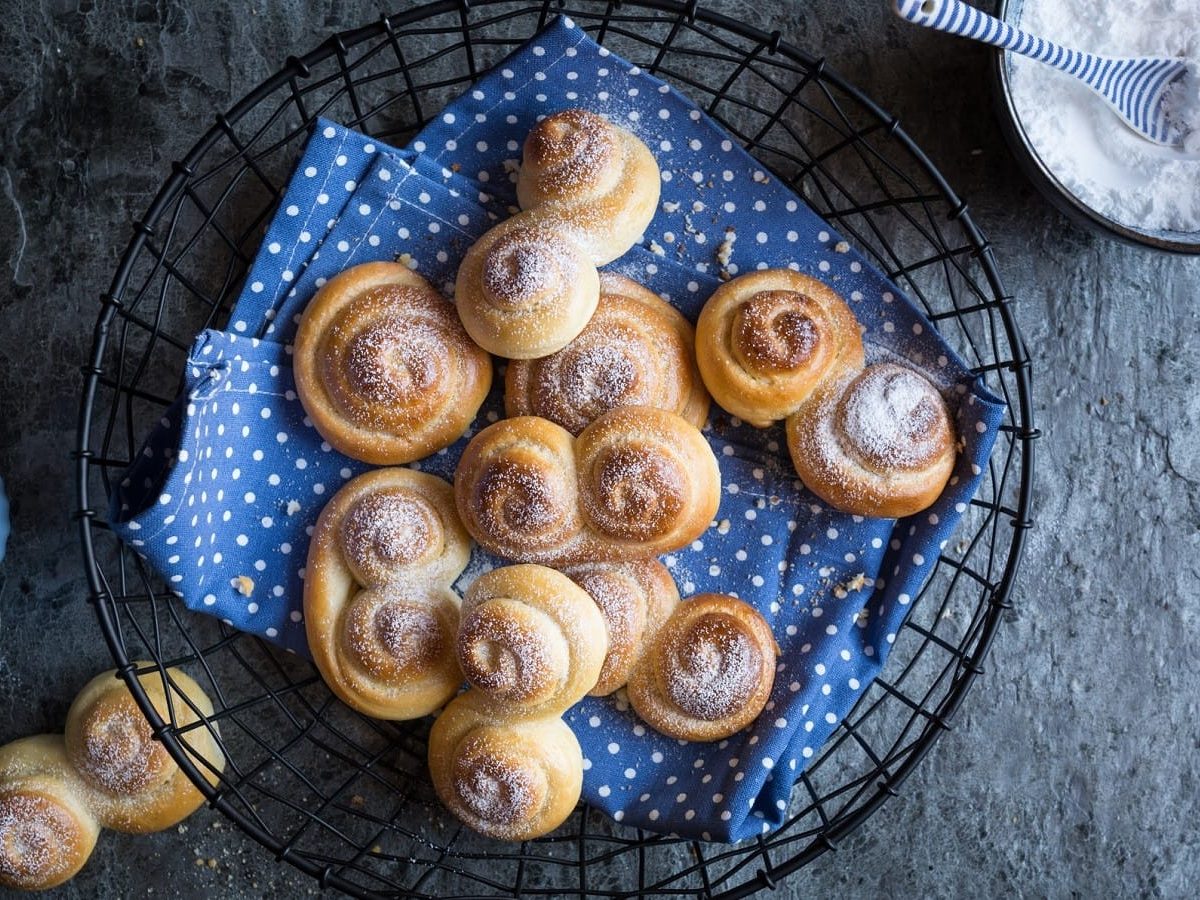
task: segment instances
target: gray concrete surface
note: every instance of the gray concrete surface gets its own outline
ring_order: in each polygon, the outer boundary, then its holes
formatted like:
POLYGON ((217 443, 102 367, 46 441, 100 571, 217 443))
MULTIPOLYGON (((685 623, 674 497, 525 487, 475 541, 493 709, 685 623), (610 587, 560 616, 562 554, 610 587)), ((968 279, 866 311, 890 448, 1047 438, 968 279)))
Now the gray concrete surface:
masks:
MULTIPOLYGON (((903 791, 841 846, 780 886, 788 897, 1195 896, 1200 875, 1200 661, 1200 396, 1195 375, 1200 352, 1200 259, 1172 258, 1107 242, 1070 226, 1022 181, 988 112, 986 52, 893 22, 882 0, 763 1, 709 0, 710 6, 780 28, 794 42, 819 52, 897 115, 966 198, 996 249, 1036 366, 1036 406, 1041 428, 1037 518, 1014 602, 987 667, 957 721, 903 791)), ((288 56, 316 44, 331 31, 375 19, 385 5, 355 0, 184 3, 177 0, 8 0, 0 5, 0 463, 14 503, 14 533, 0 571, 0 740, 57 727, 76 688, 110 659, 88 605, 75 528, 66 515, 75 506, 68 453, 73 443, 79 376, 98 303, 129 230, 165 174, 212 118, 288 56)), ((62 896, 290 896, 318 892, 314 883, 275 861, 209 810, 177 830, 141 839, 106 834, 91 864, 62 896)))

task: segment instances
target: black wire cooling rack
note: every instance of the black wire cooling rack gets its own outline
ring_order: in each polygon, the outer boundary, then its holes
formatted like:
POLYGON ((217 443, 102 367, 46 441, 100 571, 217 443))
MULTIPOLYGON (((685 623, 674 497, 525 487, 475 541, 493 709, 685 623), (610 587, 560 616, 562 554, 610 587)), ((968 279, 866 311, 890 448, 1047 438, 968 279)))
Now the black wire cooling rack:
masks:
POLYGON ((135 230, 100 310, 85 376, 76 453, 82 544, 94 606, 115 660, 161 740, 218 809, 276 855, 332 887, 364 896, 745 896, 780 879, 830 849, 892 796, 946 728, 981 667, 1009 599, 1030 514, 1033 427, 1028 353, 1017 330, 990 246, 955 193, 896 121, 815 57, 770 34, 698 7, 664 0, 537 2, 441 0, 338 35, 297 58, 223 114, 171 173, 135 230), (460 827, 435 801, 425 769, 426 723, 384 723, 356 715, 333 698, 310 665, 211 618, 194 614, 105 527, 103 508, 108 493, 178 389, 188 346, 198 329, 223 324, 312 121, 321 114, 394 143, 403 143, 431 114, 561 10, 602 43, 687 93, 903 287, 1010 408, 983 485, 898 636, 885 669, 799 780, 785 825, 774 833, 736 846, 712 845, 628 829, 583 806, 554 835, 518 845, 487 841, 460 827), (199 680, 214 699, 216 713, 195 725, 177 726, 174 711, 164 721, 151 709, 134 675, 180 665, 199 680), (218 732, 229 761, 213 788, 183 752, 198 727, 218 732))

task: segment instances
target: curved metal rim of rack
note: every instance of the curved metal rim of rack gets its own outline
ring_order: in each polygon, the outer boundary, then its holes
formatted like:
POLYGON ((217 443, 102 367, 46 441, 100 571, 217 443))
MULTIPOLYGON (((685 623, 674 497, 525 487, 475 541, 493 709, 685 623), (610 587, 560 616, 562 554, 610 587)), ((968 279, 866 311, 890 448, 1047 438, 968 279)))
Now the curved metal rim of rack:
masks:
MULTIPOLYGON (((952 646, 933 632, 907 623, 923 635, 920 651, 906 666, 903 677, 929 645, 938 645, 953 657, 924 698, 916 701, 881 679, 887 699, 905 703, 912 714, 888 756, 881 758, 856 731, 882 700, 869 705, 866 715, 855 718, 868 699, 866 694, 800 779, 812 802, 774 833, 705 858, 706 844, 643 834, 623 842, 627 849, 638 848, 639 888, 627 890, 628 896, 681 889, 665 881, 649 888, 644 884, 645 847, 689 843, 697 863, 680 874, 697 873, 703 880, 700 892, 709 897, 734 898, 771 886, 832 848, 879 807, 917 766, 944 730, 979 673, 1010 597, 1030 519, 1033 466, 1032 441, 1040 435, 1033 426, 1029 356, 1012 315, 990 247, 970 217, 966 203, 959 199, 930 161, 894 119, 819 60, 783 41, 779 31, 768 33, 701 8, 695 0, 625 0, 521 3, 508 0, 439 0, 333 36, 303 57, 288 57, 284 67, 223 114, 181 162, 173 163, 172 172, 141 220, 133 224, 134 235, 120 261, 109 292, 103 295, 90 360, 84 368, 84 382, 75 454, 81 540, 91 593, 103 633, 122 676, 151 723, 156 736, 214 806, 275 855, 318 879, 322 885, 364 895, 374 894, 344 874, 360 857, 347 864, 323 863, 296 849, 229 799, 241 786, 213 788, 178 739, 190 726, 176 728, 173 708, 164 722, 150 703, 137 678, 139 672, 158 671, 165 680, 169 660, 159 659, 147 671, 129 658, 118 614, 119 605, 134 596, 113 593, 95 551, 94 534, 107 531, 102 515, 90 505, 89 479, 95 470, 106 477, 125 463, 106 457, 117 407, 124 400, 131 411, 140 369, 131 385, 111 376, 104 367, 110 327, 119 318, 158 335, 158 319, 151 324, 129 312, 123 301, 137 257, 149 248, 163 215, 188 192, 197 165, 222 137, 244 154, 233 125, 279 89, 290 90, 297 112, 311 122, 302 101, 306 91, 299 86, 319 64, 335 59, 356 112, 362 118, 347 62, 351 49, 375 37, 390 42, 406 82, 417 124, 424 118, 398 42, 404 28, 437 16, 457 13, 458 30, 463 36, 470 73, 459 81, 475 78, 471 32, 511 19, 536 16, 538 27, 560 10, 569 14, 603 41, 607 31, 650 46, 650 39, 619 28, 627 22, 663 24, 671 28, 649 71, 712 95, 711 113, 721 101, 748 106, 728 94, 736 79, 758 61, 786 61, 801 80, 784 96, 771 121, 777 121, 807 85, 815 85, 844 119, 849 132, 845 145, 860 151, 871 134, 895 142, 931 182, 938 195, 905 198, 922 206, 929 215, 932 233, 927 233, 880 181, 879 185, 897 210, 942 252, 917 264, 903 265, 880 233, 874 235, 887 251, 882 255, 871 242, 871 235, 855 231, 848 222, 855 215, 868 216, 868 207, 854 204, 836 214, 843 230, 857 239, 887 272, 918 295, 935 322, 989 313, 993 359, 978 366, 979 373, 998 380, 1009 406, 1009 420, 1000 428, 1008 451, 998 474, 994 455, 990 474, 995 499, 973 501, 985 516, 962 560, 942 554, 939 564, 955 571, 941 606, 943 610, 963 575, 982 590, 969 627, 958 645, 952 646), (705 56, 702 51, 682 51, 673 43, 681 33, 705 36, 727 54, 712 57, 738 62, 734 73, 719 91, 668 71, 663 64, 671 51, 705 56), (953 309, 935 315, 912 277, 920 268, 931 265, 956 268, 967 279, 963 266, 973 262, 981 267, 988 291, 968 280, 980 302, 962 307, 951 286, 953 309), (872 770, 821 798, 807 776, 849 739, 871 760, 872 770), (1003 570, 997 579, 975 571, 966 563, 990 525, 993 555, 998 541, 1010 540, 1003 570), (91 448, 98 390, 113 391, 112 416, 100 454, 91 448), (856 131, 831 92, 838 91, 859 106, 872 124, 856 131), (961 227, 966 243, 958 247, 948 246, 938 221, 961 227), (816 810, 821 826, 803 834, 788 836, 789 828, 816 810), (822 804, 855 785, 857 789, 843 808, 829 816, 822 804), (717 891, 718 884, 745 870, 753 862, 760 864, 750 878, 717 891), (737 862, 719 878, 711 879, 707 868, 717 860, 737 862), (485 8, 503 4, 517 8, 484 21, 481 17, 485 8), (1000 353, 993 313, 999 316, 1008 353, 1000 353), (772 862, 770 851, 786 840, 790 856, 772 862), (915 739, 896 749, 917 719, 923 721, 915 739), (1019 482, 1015 487, 1008 481, 1014 458, 1019 452, 1019 482), (951 670, 950 683, 934 704, 930 696, 951 670), (719 31, 753 44, 751 50, 740 49, 719 31), (1008 516, 1011 530, 999 531, 998 522, 1008 516), (1002 495, 1008 489, 1016 496, 1007 506, 1002 495), (935 219, 931 204, 942 206, 942 216, 935 219), (809 837, 805 845, 791 853, 792 844, 809 837), (1015 381, 1011 393, 1006 378, 1015 381)), ((587 810, 580 817, 578 892, 587 894, 585 841, 599 836, 587 834, 587 810)), ((238 280, 227 272, 220 295, 208 313, 214 317, 238 280)), ((734 132, 751 149, 764 150, 763 131, 756 139, 734 132)), ((224 628, 224 642, 258 639, 224 628)), ((251 167, 279 197, 280 191, 244 156, 243 171, 251 167)), ((806 177, 825 172, 822 159, 813 158, 806 177)), ((519 855, 497 851, 494 858, 526 860, 524 844, 519 855)), ((208 668, 202 652, 188 639, 196 661, 208 668)), ((447 846, 430 871, 455 855, 447 846)), ((520 886, 521 875, 510 893, 540 889, 520 886)), ((498 43, 517 44, 533 31, 498 43)), ((875 161, 899 171, 873 150, 875 161)), ((399 891, 416 891, 423 878, 399 891)), ((798 187, 800 175, 784 179, 798 187)), ((262 226, 261 215, 249 231, 262 226)), ((213 209, 203 225, 212 225, 213 209)), ((945 270, 948 286, 954 272, 945 270)))

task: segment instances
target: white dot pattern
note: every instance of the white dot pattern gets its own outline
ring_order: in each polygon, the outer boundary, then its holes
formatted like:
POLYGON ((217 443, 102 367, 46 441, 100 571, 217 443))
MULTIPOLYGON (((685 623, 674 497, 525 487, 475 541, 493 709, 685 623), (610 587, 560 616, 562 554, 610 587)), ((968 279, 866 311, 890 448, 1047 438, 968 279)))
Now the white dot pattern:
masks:
MULTIPOLYGON (((747 272, 760 265, 791 266, 834 282, 862 320, 872 356, 921 362, 939 385, 962 387, 956 422, 965 444, 952 485, 932 509, 901 524, 836 514, 801 489, 788 459, 781 429, 753 430, 715 409, 706 434, 721 463, 723 489, 719 512, 704 537, 664 560, 683 592, 734 592, 764 613, 782 650, 769 711, 747 730, 717 745, 677 742, 643 727, 619 699, 589 697, 566 715, 588 758, 584 798, 626 824, 705 839, 743 840, 781 824, 794 783, 880 669, 944 544, 974 495, 1003 411, 905 297, 853 250, 838 252, 840 237, 679 94, 599 48, 567 19, 558 19, 498 71, 486 75, 401 151, 323 121, 317 124, 225 332, 205 331, 189 355, 185 393, 170 409, 111 499, 110 518, 118 535, 149 560, 189 605, 302 654, 306 653, 302 612, 303 568, 312 527, 327 496, 367 466, 343 457, 320 440, 296 399, 287 343, 297 317, 320 284, 349 264, 409 254, 416 269, 441 287, 451 283, 462 252, 515 199, 510 142, 519 141, 539 116, 577 102, 621 120, 655 149, 664 174, 663 203, 645 237, 668 249, 665 257, 638 246, 611 267, 653 288, 694 320, 721 273, 715 255, 727 229, 739 232, 731 262, 747 272), (249 598, 230 585, 242 574, 255 582, 249 598)), ((413 467, 450 478, 468 436, 413 467)), ((479 416, 479 426, 503 414, 501 377, 479 416)), ((469 573, 502 563, 476 550, 469 573)))

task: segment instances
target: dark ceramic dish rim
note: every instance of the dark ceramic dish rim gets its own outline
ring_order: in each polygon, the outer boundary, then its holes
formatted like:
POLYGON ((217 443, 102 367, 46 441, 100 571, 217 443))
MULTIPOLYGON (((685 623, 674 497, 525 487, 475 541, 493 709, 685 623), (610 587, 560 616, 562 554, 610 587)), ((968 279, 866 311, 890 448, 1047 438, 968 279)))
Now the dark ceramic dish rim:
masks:
MULTIPOLYGON (((1129 244, 1177 254, 1200 255, 1200 232, 1181 232, 1165 230, 1138 230, 1109 219, 1085 204, 1060 182, 1040 157, 1026 134, 1012 100, 1006 51, 997 51, 993 56, 991 69, 997 118, 1004 136, 1022 171, 1049 202, 1077 225, 1107 237, 1115 238, 1129 244)), ((1008 22, 1010 10, 1019 11, 1024 0, 999 0, 997 16, 1008 22)))

